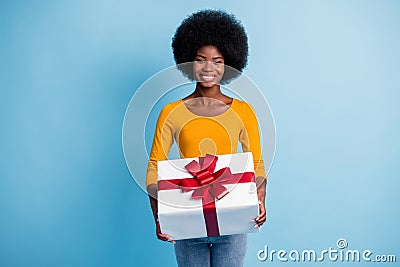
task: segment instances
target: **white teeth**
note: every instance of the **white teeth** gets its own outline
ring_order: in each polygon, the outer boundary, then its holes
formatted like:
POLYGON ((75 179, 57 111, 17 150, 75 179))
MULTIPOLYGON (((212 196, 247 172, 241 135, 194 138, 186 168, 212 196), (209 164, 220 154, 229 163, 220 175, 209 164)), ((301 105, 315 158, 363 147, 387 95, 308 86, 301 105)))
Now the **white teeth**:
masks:
POLYGON ((210 75, 201 75, 202 79, 206 81, 212 81, 215 77, 216 76, 210 75))

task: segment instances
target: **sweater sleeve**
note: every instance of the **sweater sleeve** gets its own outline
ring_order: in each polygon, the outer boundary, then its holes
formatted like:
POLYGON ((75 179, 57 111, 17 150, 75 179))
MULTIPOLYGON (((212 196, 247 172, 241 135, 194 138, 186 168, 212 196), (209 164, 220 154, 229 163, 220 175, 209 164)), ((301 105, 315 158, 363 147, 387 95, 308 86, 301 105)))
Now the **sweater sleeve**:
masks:
POLYGON ((155 131, 151 150, 149 158, 146 179, 146 186, 149 186, 151 184, 156 184, 158 179, 157 170, 157 162, 161 160, 166 160, 174 140, 173 126, 168 118, 172 110, 171 104, 168 104, 162 109, 158 118, 155 131))
POLYGON ((239 139, 242 145, 243 152, 252 152, 253 156, 254 163, 255 177, 264 177, 267 181, 267 177, 265 172, 264 163, 262 157, 261 146, 260 141, 260 137, 257 118, 254 110, 252 106, 244 102, 242 117, 242 120, 244 125, 244 129, 240 132, 239 139))

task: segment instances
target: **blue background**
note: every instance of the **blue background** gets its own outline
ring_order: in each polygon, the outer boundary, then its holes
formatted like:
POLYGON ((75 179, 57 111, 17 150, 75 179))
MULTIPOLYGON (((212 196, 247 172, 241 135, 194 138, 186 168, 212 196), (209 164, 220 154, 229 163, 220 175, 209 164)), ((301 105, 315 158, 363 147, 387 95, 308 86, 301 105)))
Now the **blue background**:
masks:
MULTIPOLYGON (((170 43, 175 29, 186 15, 203 8, 223 8, 237 15, 248 31, 250 46, 249 65, 245 72, 259 85, 268 100, 275 118, 277 133, 277 148, 275 160, 269 175, 267 207, 268 221, 261 234, 251 234, 245 266, 290 265, 310 265, 306 263, 260 262, 255 254, 266 245, 275 250, 336 248, 336 240, 341 237, 346 238, 350 249, 370 249, 376 254, 400 254, 399 165, 399 135, 400 1, 341 0, 323 1, 252 1, 247 3, 235 1, 0 1, 0 114, 1 120, 0 143, 0 266, 175 266, 173 245, 157 241, 147 197, 131 177, 124 160, 121 141, 122 124, 125 110, 136 89, 153 74, 173 64, 170 43)), ((318 265, 348 265, 326 261, 318 265)), ((353 267, 365 264, 348 263, 353 267)))

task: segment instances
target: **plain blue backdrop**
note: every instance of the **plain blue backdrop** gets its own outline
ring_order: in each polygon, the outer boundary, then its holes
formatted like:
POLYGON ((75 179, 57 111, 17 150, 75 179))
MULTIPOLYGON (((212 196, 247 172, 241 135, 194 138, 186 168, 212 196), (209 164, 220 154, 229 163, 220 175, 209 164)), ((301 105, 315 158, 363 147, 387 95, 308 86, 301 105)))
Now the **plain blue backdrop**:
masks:
MULTIPOLYGON (((131 97, 140 85, 153 74, 174 64, 170 46, 172 35, 183 18, 194 11, 205 8, 222 8, 233 13, 243 22, 249 35, 250 51, 249 66, 244 72, 259 85, 270 105, 275 118, 277 133, 277 151, 269 177, 267 204, 268 220, 261 233, 251 235, 245 266, 309 266, 307 262, 300 263, 260 262, 255 254, 266 245, 271 249, 335 249, 337 238, 345 238, 350 249, 370 249, 376 254, 395 254, 400 262, 399 158, 400 114, 399 108, 400 90, 400 2, 395 0, 269 1, 108 1, 0 1, 0 152, 0 266, 175 266, 172 244, 157 241, 147 196, 134 181, 125 165, 121 139, 124 114, 131 97)), ((362 266, 366 263, 325 262, 317 265, 362 266)), ((397 266, 398 263, 388 263, 384 266, 397 266)))

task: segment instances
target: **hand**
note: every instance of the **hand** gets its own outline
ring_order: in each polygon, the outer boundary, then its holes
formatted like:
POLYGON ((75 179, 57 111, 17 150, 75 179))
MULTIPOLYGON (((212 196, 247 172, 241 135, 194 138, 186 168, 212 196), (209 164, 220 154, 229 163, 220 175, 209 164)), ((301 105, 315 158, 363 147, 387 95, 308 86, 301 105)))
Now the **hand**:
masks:
POLYGON ((261 177, 257 177, 256 181, 257 185, 257 194, 259 206, 259 215, 253 220, 257 223, 253 226, 256 227, 261 227, 261 226, 266 220, 266 211, 265 204, 266 186, 266 182, 265 178, 261 177))
POLYGON ((266 212, 265 205, 263 201, 259 201, 259 215, 253 220, 256 222, 255 227, 260 227, 266 220, 266 212))
POLYGON ((167 234, 165 234, 161 233, 161 230, 159 222, 157 219, 156 224, 156 234, 158 239, 164 241, 172 242, 173 244, 177 243, 167 234))
POLYGON ((167 234, 162 234, 158 218, 158 203, 156 198, 157 196, 157 186, 154 184, 150 184, 147 188, 147 190, 149 194, 150 204, 156 224, 156 235, 159 240, 171 242, 175 244, 175 241, 167 234))

